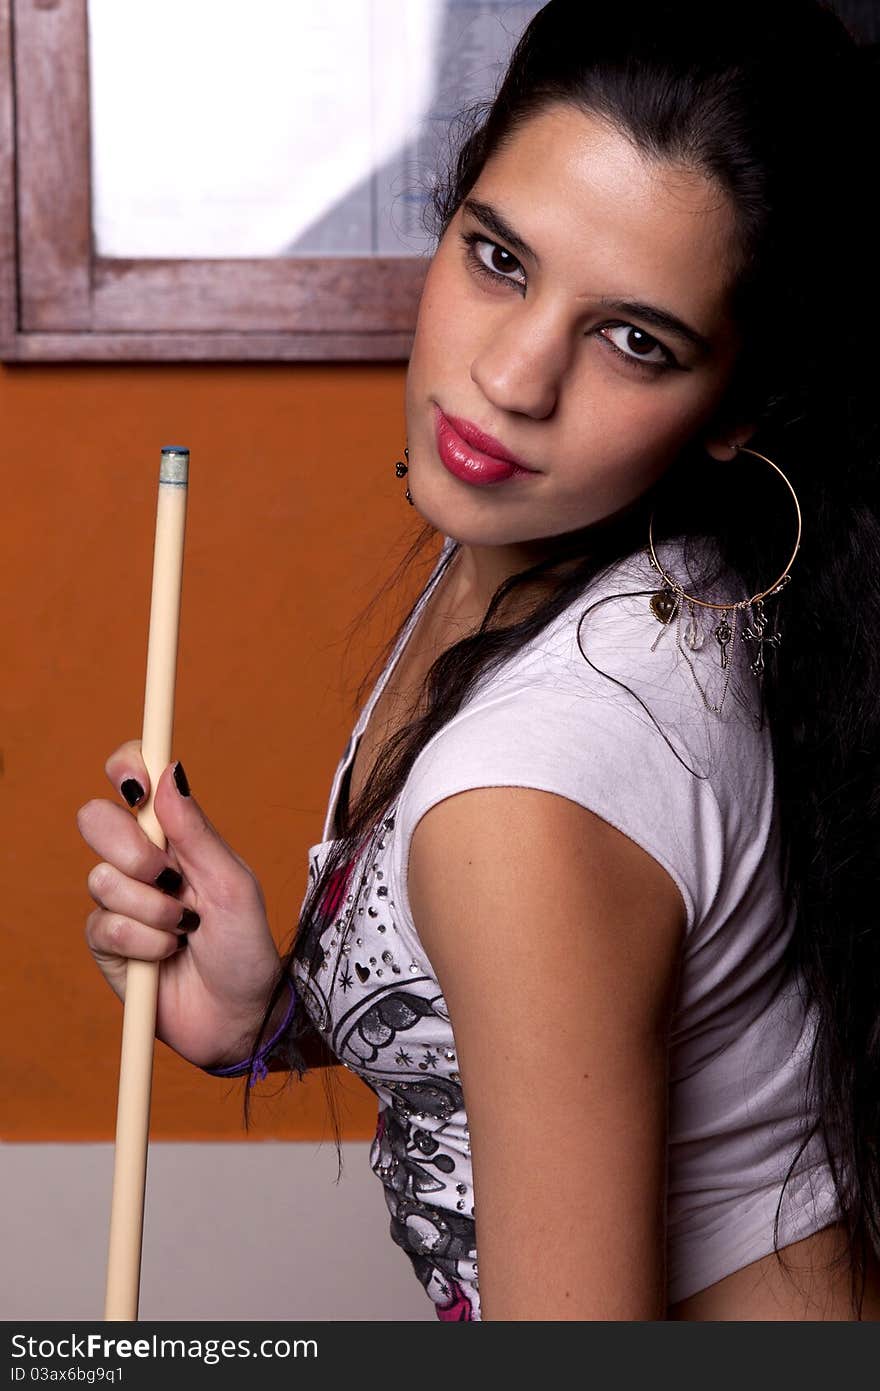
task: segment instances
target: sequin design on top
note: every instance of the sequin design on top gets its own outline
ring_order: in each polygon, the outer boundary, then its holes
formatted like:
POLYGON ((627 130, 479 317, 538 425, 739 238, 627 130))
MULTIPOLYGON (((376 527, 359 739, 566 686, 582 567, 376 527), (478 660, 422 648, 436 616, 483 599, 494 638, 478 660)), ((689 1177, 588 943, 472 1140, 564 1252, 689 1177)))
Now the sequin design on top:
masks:
MULTIPOLYGON (((294 966, 295 984, 315 1027, 342 1064, 359 1075, 378 1096, 380 1107, 369 1163, 382 1184, 394 1242, 406 1252, 441 1321, 477 1321, 480 1317, 471 1160, 468 1125, 448 1011, 437 981, 422 953, 416 959, 399 936, 387 881, 388 848, 395 818, 393 812, 352 862, 338 870, 326 889, 313 948, 320 960, 316 975, 308 977, 301 962, 294 966)), ((334 842, 330 840, 309 848, 310 890, 334 842)))

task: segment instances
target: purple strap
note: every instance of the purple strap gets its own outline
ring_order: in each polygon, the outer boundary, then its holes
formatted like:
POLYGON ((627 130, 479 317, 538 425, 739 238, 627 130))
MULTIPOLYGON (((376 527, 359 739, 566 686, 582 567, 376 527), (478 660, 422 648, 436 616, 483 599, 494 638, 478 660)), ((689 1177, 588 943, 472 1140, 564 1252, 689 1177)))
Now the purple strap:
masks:
POLYGON ((201 1068, 207 1073, 218 1076, 243 1075, 248 1069, 251 1073, 248 1084, 252 1088, 258 1080, 263 1080, 269 1073, 264 1060, 287 1029, 297 1004, 297 995, 291 979, 287 977, 287 984, 291 993, 291 1000, 286 1014, 279 1028, 270 1040, 260 1048, 255 1056, 236 1064, 221 1068, 201 1068))

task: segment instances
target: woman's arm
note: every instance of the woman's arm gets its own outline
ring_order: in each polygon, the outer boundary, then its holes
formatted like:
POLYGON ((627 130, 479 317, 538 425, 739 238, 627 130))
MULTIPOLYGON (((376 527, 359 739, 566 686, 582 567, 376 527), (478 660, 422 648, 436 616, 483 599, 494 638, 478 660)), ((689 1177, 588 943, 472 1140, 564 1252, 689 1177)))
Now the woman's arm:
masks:
POLYGON ((434 805, 419 821, 411 842, 407 883, 414 922, 440 982, 452 1022, 471 1138, 480 1291, 483 1319, 654 1320, 665 1318, 665 1205, 668 1035, 687 917, 675 880, 644 849, 595 814, 569 799, 530 787, 469 788, 434 805))

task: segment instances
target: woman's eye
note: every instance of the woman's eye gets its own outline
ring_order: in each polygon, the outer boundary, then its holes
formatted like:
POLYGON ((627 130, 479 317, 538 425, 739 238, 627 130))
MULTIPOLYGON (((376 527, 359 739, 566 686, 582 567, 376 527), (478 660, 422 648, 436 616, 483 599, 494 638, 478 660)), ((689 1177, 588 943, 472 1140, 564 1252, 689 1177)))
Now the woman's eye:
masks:
MULTIPOLYGON (((672 352, 646 331, 626 322, 603 325, 598 331, 609 349, 636 369, 656 374, 679 365, 672 352), (607 336, 609 330, 625 333, 620 346, 607 336)), ((474 231, 459 234, 466 249, 466 259, 472 272, 493 284, 508 283, 518 287, 524 286, 525 279, 513 279, 509 272, 515 268, 523 270, 517 259, 500 244, 474 231)))
POLYGON ((674 357, 667 348, 645 331, 631 324, 620 323, 604 326, 601 333, 611 347, 621 355, 641 366, 650 367, 676 366, 674 357), (615 344, 606 336, 609 331, 623 332, 622 345, 615 344), (659 357, 648 357, 649 352, 659 353, 659 357))
POLYGON ((475 232, 460 234, 467 249, 467 259, 473 270, 478 274, 495 281, 507 281, 519 285, 524 284, 522 280, 513 281, 507 272, 515 268, 522 269, 518 260, 501 245, 475 232), (484 256, 478 248, 489 248, 488 256, 484 256))

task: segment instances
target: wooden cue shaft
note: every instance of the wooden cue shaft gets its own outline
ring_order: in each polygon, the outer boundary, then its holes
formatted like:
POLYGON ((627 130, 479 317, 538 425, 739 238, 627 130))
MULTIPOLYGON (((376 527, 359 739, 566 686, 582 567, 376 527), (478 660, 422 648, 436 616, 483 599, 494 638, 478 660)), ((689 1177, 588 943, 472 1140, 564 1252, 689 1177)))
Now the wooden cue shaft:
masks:
MULTIPOLYGON (((129 959, 126 976, 105 1303, 104 1320, 137 1320, 138 1309, 153 1059, 160 963, 129 959)), ((168 447, 162 449, 158 494, 142 741, 142 753, 150 779, 150 794, 137 819, 151 841, 164 850, 167 842, 153 809, 154 788, 171 758, 181 587, 188 480, 189 449, 168 447)))

